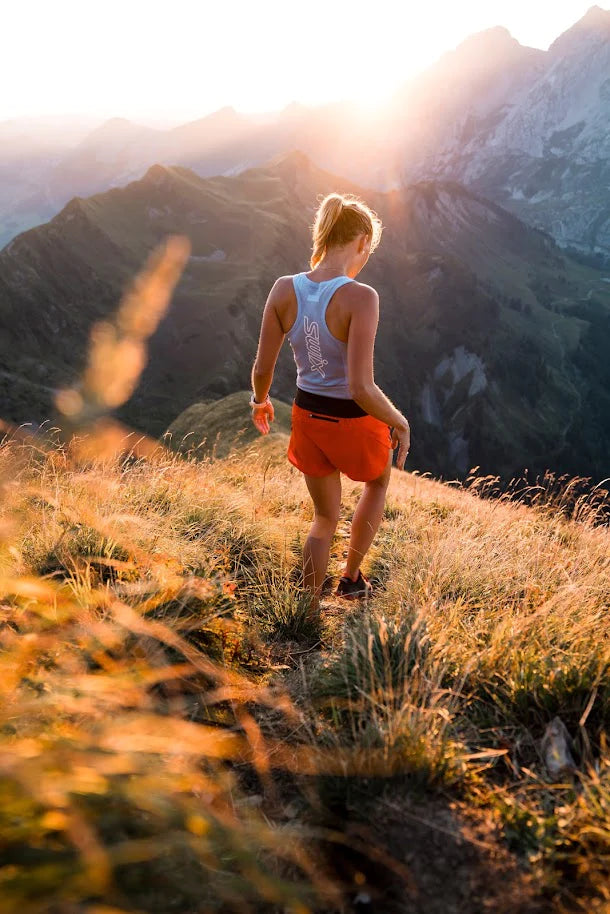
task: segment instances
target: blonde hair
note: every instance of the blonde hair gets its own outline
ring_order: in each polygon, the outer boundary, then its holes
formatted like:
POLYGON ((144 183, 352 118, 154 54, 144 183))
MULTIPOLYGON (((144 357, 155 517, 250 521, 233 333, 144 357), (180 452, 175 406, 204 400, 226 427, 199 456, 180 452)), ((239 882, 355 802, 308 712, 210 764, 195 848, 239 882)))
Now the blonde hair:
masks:
POLYGON ((310 265, 312 270, 321 261, 327 248, 347 244, 360 234, 364 233, 371 238, 370 253, 378 247, 381 238, 382 224, 378 216, 359 198, 352 194, 330 193, 320 202, 312 229, 313 245, 310 265))

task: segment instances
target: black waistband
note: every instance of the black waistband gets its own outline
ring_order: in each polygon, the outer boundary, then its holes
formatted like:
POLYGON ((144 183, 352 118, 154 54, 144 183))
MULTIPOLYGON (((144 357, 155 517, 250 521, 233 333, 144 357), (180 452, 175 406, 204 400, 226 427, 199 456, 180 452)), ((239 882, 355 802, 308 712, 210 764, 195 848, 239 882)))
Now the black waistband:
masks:
POLYGON ((342 418, 355 418, 364 416, 368 414, 352 399, 338 398, 329 397, 305 391, 297 387, 296 393, 295 402, 299 407, 326 415, 342 418))

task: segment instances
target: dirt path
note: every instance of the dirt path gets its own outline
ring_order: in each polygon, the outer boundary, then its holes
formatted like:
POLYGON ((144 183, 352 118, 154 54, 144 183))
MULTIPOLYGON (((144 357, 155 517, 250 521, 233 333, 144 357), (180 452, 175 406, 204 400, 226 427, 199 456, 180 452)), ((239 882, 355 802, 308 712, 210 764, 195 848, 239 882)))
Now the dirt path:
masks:
POLYGON ((539 897, 536 886, 505 847, 490 818, 440 797, 412 798, 403 790, 398 796, 381 798, 367 831, 377 847, 383 847, 405 867, 408 874, 408 883, 390 875, 386 883, 378 878, 381 874, 380 868, 374 869, 368 884, 363 887, 371 901, 354 909, 382 914, 485 914, 492 911, 496 914, 540 914, 551 910, 539 897))
MULTIPOLYGON (((473 809, 442 794, 413 789, 402 779, 389 779, 383 784, 376 783, 368 794, 366 785, 360 782, 352 795, 361 797, 360 801, 347 798, 320 820, 316 824, 343 835, 344 841, 321 842, 319 847, 328 876, 343 888, 347 904, 342 913, 401 914, 545 914, 553 910, 552 903, 541 900, 536 885, 504 843, 501 833, 487 812, 473 809)), ((292 672, 284 671, 283 679, 295 693, 303 690, 304 670, 341 645, 345 626, 365 609, 362 604, 338 599, 329 594, 322 601, 322 624, 321 640, 305 649, 296 646, 283 657, 292 672)))

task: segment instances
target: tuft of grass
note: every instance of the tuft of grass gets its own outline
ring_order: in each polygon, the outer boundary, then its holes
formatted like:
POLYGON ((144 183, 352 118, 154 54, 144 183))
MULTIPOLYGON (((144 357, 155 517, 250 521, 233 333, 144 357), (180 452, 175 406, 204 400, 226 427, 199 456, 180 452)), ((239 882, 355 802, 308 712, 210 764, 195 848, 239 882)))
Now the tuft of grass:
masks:
POLYGON ((312 694, 333 728, 326 736, 340 745, 356 746, 359 755, 358 775, 381 783, 389 778, 405 778, 419 786, 451 783, 461 776, 457 742, 452 737, 450 727, 454 697, 441 686, 442 673, 432 657, 425 619, 413 613, 407 618, 394 620, 372 615, 361 618, 346 630, 342 648, 322 663, 316 670, 312 684, 312 694))
POLYGON ((328 697, 356 701, 360 695, 381 695, 385 701, 400 701, 412 675, 424 665, 428 654, 429 645, 425 621, 421 619, 404 618, 396 620, 373 616, 366 616, 358 619, 346 632, 342 650, 331 658, 318 672, 314 693, 319 697, 328 697))
POLYGON ((94 572, 102 583, 124 580, 133 580, 138 576, 137 567, 130 552, 112 537, 106 535, 87 525, 67 525, 57 541, 46 553, 36 560, 33 567, 36 573, 42 576, 55 576, 70 578, 84 569, 94 572))
POLYGON ((246 600, 248 613, 269 639, 281 641, 290 641, 315 643, 319 641, 321 632, 319 612, 313 611, 311 594, 294 581, 290 572, 259 562, 254 569, 249 569, 246 600))
POLYGON ((542 516, 555 520, 560 517, 570 519, 589 526, 608 525, 610 518, 610 489, 604 485, 608 479, 594 485, 590 477, 570 476, 566 474, 558 474, 548 469, 531 481, 527 469, 523 475, 504 482, 497 475, 477 475, 475 466, 464 483, 464 488, 480 497, 526 505, 534 509, 542 516))

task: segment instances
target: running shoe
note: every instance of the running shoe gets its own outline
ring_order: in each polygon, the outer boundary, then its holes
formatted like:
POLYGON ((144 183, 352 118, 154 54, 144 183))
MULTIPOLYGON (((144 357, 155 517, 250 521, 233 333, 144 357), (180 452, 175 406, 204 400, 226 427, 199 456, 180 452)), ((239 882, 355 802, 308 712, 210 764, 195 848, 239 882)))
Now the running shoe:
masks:
POLYGON ((362 573, 359 569, 358 578, 354 582, 350 577, 345 575, 341 577, 335 593, 336 595, 349 599, 355 599, 368 598, 372 593, 372 586, 366 577, 362 573))

